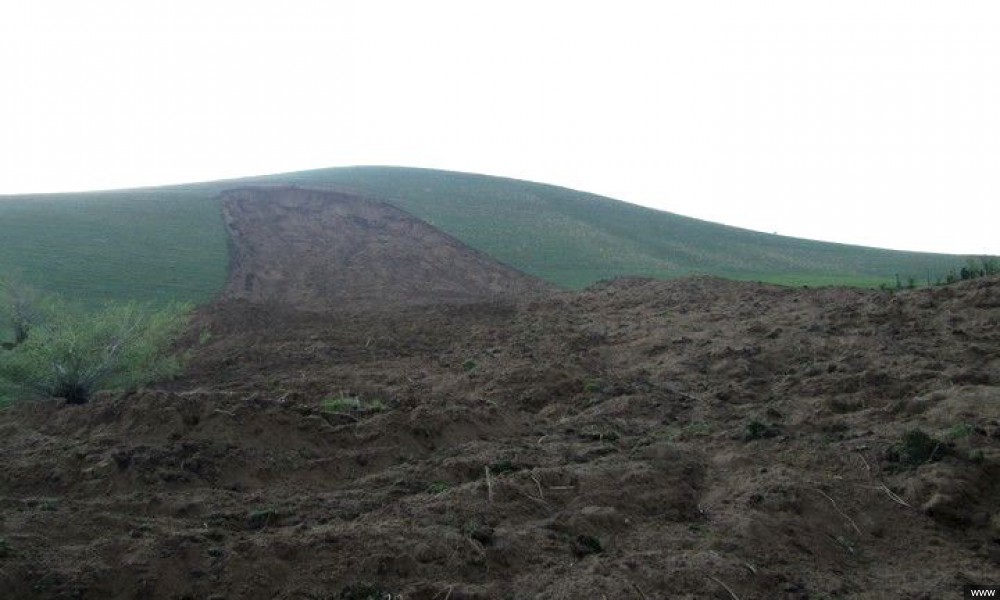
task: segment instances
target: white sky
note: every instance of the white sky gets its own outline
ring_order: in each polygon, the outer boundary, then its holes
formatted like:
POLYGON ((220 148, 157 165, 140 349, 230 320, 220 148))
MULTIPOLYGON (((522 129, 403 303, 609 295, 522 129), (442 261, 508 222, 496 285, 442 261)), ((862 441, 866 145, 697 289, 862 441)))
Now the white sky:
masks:
POLYGON ((356 1, 0 1, 0 193, 66 191, 186 182, 323 167, 369 164, 433 167, 508 176, 562 185, 700 218, 787 235, 905 249, 1000 255, 1000 3, 989 1, 852 0, 700 1, 356 1))

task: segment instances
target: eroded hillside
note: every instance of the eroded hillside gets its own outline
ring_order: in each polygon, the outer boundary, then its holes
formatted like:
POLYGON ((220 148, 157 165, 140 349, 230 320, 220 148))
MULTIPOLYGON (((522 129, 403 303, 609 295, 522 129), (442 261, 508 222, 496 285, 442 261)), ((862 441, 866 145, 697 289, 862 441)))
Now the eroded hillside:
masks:
POLYGON ((226 191, 222 195, 224 220, 231 239, 230 277, 225 294, 227 298, 283 304, 309 310, 385 307, 446 302, 450 303, 525 296, 549 290, 551 286, 498 262, 407 213, 386 203, 342 193, 291 188, 258 187, 226 191))
POLYGON ((569 598, 956 598, 964 584, 1000 582, 1000 281, 993 279, 901 293, 836 289, 804 290, 709 279, 670 281, 624 280, 535 300, 308 314, 279 305, 229 301, 204 311, 190 338, 194 356, 186 377, 157 389, 102 397, 87 406, 69 407, 53 401, 15 406, 2 414, 0 596, 55 598, 381 598, 388 594, 407 599, 569 598))

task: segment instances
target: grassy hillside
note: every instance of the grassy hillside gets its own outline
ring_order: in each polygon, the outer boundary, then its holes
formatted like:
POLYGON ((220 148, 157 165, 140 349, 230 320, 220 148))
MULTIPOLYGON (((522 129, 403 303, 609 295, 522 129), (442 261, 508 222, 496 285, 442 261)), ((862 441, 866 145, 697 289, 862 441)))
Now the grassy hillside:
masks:
POLYGON ((211 299, 225 282, 228 259, 227 240, 218 203, 204 193, 165 189, 106 193, 0 197, 0 276, 13 276, 17 281, 88 304, 98 304, 106 300, 127 299, 152 302, 180 299, 201 302, 211 299))
POLYGON ((331 186, 385 198, 502 261, 566 287, 580 288, 600 279, 621 275, 643 275, 665 278, 706 273, 741 279, 756 279, 792 285, 850 284, 875 286, 911 276, 923 282, 930 275, 932 281, 966 262, 963 256, 894 251, 812 241, 745 230, 673 214, 560 187, 503 178, 421 169, 372 167, 317 170, 255 179, 268 183, 290 182, 306 186, 331 186))
POLYGON ((671 277, 702 273, 791 284, 830 284, 877 285, 894 281, 895 276, 935 279, 964 263, 965 257, 891 251, 802 240, 732 228, 554 186, 486 176, 408 168, 362 167, 319 170, 222 182, 100 193, 0 197, 0 276, 11 273, 37 287, 91 303, 122 298, 156 301, 177 298, 204 302, 222 287, 227 263, 226 239, 215 194, 224 189, 248 183, 284 183, 351 190, 390 201, 504 262, 567 288, 579 288, 603 278, 624 275, 671 277))

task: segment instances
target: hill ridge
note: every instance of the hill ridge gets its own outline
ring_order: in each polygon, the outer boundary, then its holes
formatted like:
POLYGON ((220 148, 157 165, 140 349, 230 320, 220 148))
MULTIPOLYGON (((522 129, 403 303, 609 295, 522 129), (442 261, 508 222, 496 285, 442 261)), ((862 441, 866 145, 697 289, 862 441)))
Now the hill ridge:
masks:
POLYGON ((895 286, 897 281, 929 284, 964 266, 969 256, 887 250, 777 236, 714 223, 557 186, 495 176, 399 167, 344 167, 154 188, 71 194, 8 196, 0 200, 0 277, 13 276, 44 291, 74 297, 93 307, 109 300, 136 300, 160 303, 174 299, 203 302, 217 298, 225 287, 228 256, 218 194, 228 189, 251 186, 296 186, 357 194, 383 200, 498 261, 563 288, 580 289, 603 279, 631 275, 666 279, 701 274, 790 285, 895 286))

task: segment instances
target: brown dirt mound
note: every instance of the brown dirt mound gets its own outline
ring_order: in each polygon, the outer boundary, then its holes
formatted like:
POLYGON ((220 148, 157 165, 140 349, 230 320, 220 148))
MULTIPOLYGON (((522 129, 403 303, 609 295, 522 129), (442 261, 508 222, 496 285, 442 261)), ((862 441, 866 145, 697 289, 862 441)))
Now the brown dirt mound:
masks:
POLYGON ((308 310, 349 309, 483 300, 500 297, 516 297, 551 290, 549 285, 498 262, 402 210, 382 202, 343 193, 295 188, 258 187, 226 191, 222 194, 224 218, 231 240, 231 268, 225 297, 260 302, 273 302, 308 310))
POLYGON ((272 304, 224 303, 201 314, 190 372, 163 389, 100 397, 90 405, 22 404, 0 413, 0 598, 333 598, 474 599, 679 598, 749 599, 887 598, 936 599, 960 596, 963 584, 1000 581, 1000 280, 897 293, 840 289, 802 290, 707 279, 672 281, 623 280, 522 304, 486 303, 333 314, 302 313, 272 304))

